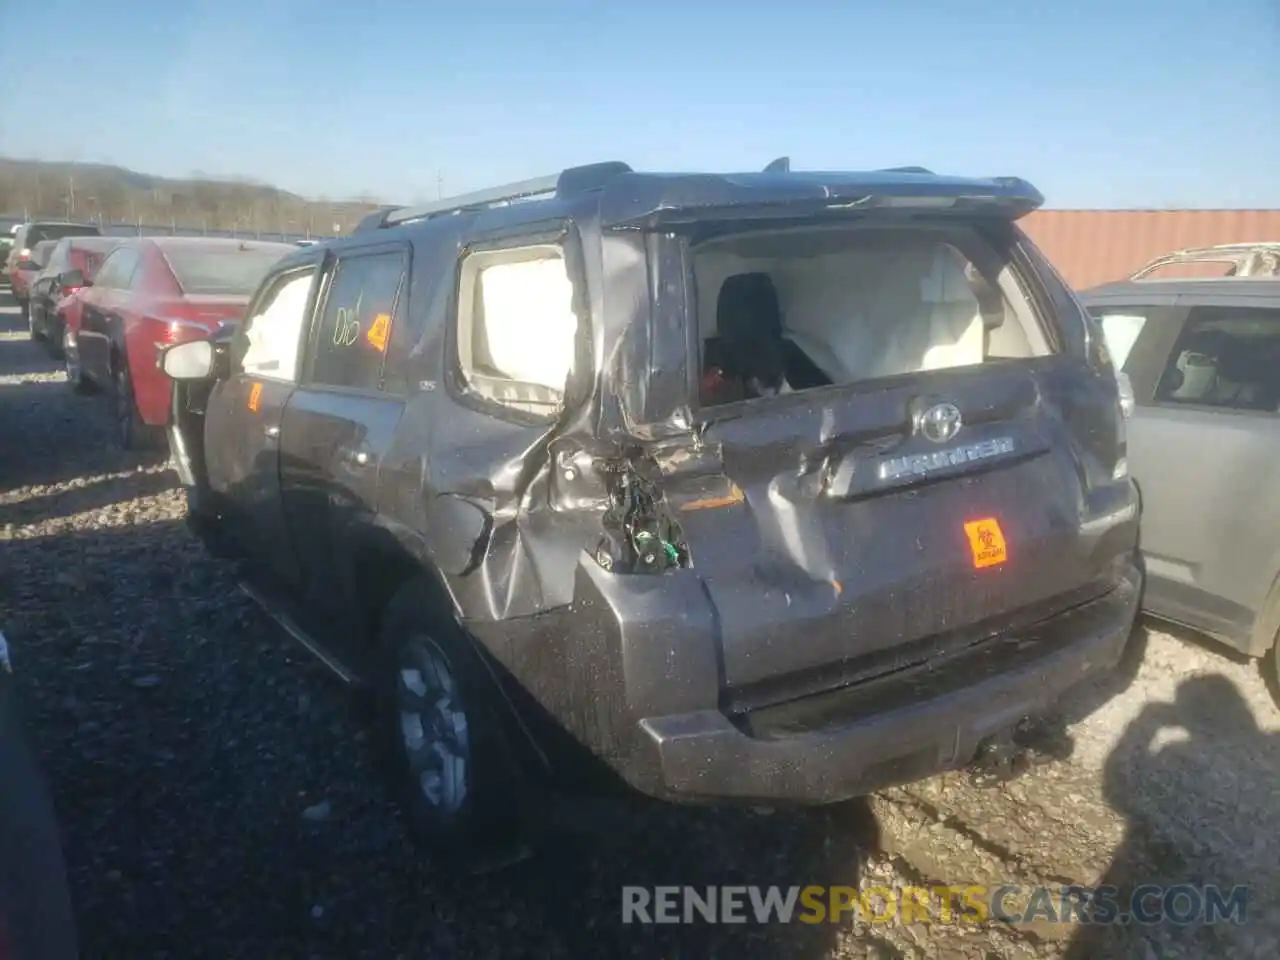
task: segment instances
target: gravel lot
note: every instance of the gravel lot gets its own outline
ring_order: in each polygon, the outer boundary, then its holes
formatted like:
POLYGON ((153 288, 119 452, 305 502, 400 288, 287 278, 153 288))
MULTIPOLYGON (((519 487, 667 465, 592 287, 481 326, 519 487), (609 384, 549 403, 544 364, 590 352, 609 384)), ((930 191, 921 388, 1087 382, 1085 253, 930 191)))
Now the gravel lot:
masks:
POLYGON ((1194 640, 1138 629, 1131 669, 1070 699, 1061 729, 1047 731, 1034 767, 1013 781, 988 787, 955 773, 834 810, 769 816, 657 809, 637 816, 631 828, 485 878, 446 876, 411 850, 382 794, 358 714, 342 689, 236 591, 229 569, 205 556, 182 526, 183 502, 163 461, 120 454, 107 443, 106 403, 72 395, 56 365, 28 342, 9 299, 0 293, 0 617, 58 803, 86 958, 249 957, 825 957, 1280 957, 1280 721, 1253 664, 1234 662, 1194 640), (1094 883, 1105 882, 1248 883, 1255 889, 1248 925, 1209 928, 956 925, 626 927, 619 922, 622 884, 1094 883))

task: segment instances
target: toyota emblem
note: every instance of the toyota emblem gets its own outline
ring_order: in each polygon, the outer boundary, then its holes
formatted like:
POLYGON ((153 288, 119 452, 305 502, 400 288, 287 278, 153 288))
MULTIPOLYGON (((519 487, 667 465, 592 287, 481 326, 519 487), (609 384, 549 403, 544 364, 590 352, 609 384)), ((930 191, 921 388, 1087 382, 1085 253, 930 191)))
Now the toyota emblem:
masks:
POLYGON ((940 403, 926 409, 920 417, 918 430, 929 440, 936 443, 947 443, 956 436, 962 425, 961 411, 952 403, 940 403))

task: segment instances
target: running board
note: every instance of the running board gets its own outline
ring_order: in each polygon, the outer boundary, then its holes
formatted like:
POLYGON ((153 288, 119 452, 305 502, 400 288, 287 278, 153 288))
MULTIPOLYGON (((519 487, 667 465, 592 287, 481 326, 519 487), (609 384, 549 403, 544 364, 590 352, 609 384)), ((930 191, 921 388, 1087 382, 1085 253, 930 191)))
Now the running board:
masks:
POLYGON ((363 685, 363 680, 343 665, 339 659, 326 650, 324 646, 313 638, 275 603, 244 581, 240 581, 237 586, 273 620, 294 639, 346 684, 354 686, 363 685))

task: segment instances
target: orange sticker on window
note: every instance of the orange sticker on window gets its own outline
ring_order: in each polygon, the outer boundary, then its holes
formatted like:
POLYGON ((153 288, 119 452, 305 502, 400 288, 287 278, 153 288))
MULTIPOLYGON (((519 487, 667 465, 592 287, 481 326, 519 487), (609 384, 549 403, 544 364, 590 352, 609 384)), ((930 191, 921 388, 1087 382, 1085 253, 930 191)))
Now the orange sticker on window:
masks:
POLYGON ((261 383, 255 381, 250 390, 247 406, 251 412, 257 413, 259 409, 261 395, 263 388, 261 383))
POLYGON ((1005 563, 1007 557, 1007 545, 1002 531, 996 517, 987 517, 964 523, 964 530, 970 544, 974 569, 980 569, 1005 563))
POLYGON ((385 352, 388 338, 391 320, 390 315, 386 313, 378 313, 375 318, 369 330, 366 335, 366 339, 380 352, 385 352))

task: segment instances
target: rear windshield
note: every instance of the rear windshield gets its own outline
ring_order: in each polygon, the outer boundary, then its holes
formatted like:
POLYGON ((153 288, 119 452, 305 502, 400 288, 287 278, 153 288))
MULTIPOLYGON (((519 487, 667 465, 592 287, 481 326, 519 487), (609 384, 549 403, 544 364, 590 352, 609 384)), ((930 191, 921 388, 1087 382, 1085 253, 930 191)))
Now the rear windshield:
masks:
POLYGON ((208 247, 166 248, 164 253, 184 293, 198 295, 248 296, 252 294, 268 271, 287 251, 283 249, 241 248, 232 246, 226 249, 208 247))
POLYGON ((30 255, 30 261, 42 267, 47 265, 54 248, 56 247, 56 241, 43 241, 34 246, 30 255))
POLYGON ((1047 354, 1052 349, 1010 257, 1010 242, 998 240, 976 226, 949 224, 934 226, 868 226, 814 227, 730 233, 691 248, 701 346, 702 404, 707 405, 900 375, 1047 354))
POLYGON ((27 247, 34 247, 37 243, 48 240, 57 240, 65 237, 80 236, 100 236, 101 232, 98 227, 90 225, 64 224, 32 224, 28 228, 25 240, 27 247))
POLYGON ((86 278, 92 279, 101 265, 108 251, 104 250, 77 248, 73 248, 70 253, 71 268, 80 270, 86 278))

